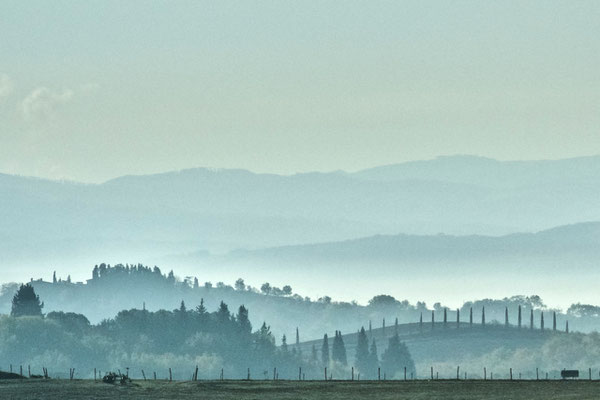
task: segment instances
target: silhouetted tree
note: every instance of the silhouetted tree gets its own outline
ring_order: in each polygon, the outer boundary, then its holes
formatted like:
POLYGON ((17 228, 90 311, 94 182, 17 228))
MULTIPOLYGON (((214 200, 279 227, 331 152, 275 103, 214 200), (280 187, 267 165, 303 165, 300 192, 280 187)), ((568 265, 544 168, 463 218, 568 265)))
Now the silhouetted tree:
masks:
POLYGON ((336 331, 332 347, 332 357, 333 361, 339 362, 346 366, 347 363, 347 356, 345 346, 342 335, 340 331, 336 331))
POLYGON ((553 331, 556 331, 556 313, 554 310, 553 315, 553 331))
POLYGON ((372 339, 372 341, 369 352, 369 359, 368 376, 375 376, 377 368, 379 367, 379 360, 377 347, 375 339, 372 339))
POLYGON ((242 278, 238 278, 240 279, 237 279, 234 286, 236 290, 240 291, 244 291, 246 287, 244 280, 242 278))
POLYGON ((382 366, 386 374, 393 377, 398 372, 406 367, 408 372, 415 372, 415 367, 414 362, 405 344, 399 340, 399 336, 396 334, 389 339, 388 346, 382 355, 382 366))
POLYGON ((367 336, 364 327, 362 327, 358 334, 357 343, 355 362, 356 366, 361 373, 365 374, 365 375, 369 373, 369 356, 370 358, 369 349, 369 345, 367 336))
POLYGON ((42 309, 44 305, 40 301, 39 296, 36 295, 34 288, 29 284, 21 285, 17 292, 13 297, 11 315, 16 317, 25 316, 42 316, 42 309))
POLYGON ((292 294, 292 289, 290 285, 284 285, 282 289, 282 293, 284 296, 288 296, 292 294))
POLYGON ((328 366, 329 364, 330 359, 329 350, 328 338, 327 334, 324 334, 323 343, 322 342, 321 353, 321 358, 323 366, 328 366))
POLYGON ((267 282, 262 284, 260 289, 263 294, 268 295, 270 294, 272 289, 270 284, 267 282))
POLYGON ((520 329, 522 325, 522 312, 521 305, 519 305, 518 308, 518 328, 520 329))
POLYGON ((530 329, 534 329, 534 316, 533 309, 531 309, 530 318, 530 329))

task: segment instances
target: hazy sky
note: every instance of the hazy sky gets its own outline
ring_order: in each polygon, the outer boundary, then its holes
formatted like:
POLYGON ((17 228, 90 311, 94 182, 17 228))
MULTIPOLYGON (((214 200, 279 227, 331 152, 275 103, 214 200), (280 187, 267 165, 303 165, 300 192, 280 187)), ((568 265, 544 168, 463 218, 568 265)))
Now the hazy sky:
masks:
POLYGON ((446 154, 469 153, 504 159, 560 158, 600 153, 600 1, 340 1, 188 1, 43 1, 1 1, 0 6, 0 172, 97 182, 122 174, 154 172, 198 166, 247 168, 256 171, 286 173, 311 170, 355 169, 446 154))

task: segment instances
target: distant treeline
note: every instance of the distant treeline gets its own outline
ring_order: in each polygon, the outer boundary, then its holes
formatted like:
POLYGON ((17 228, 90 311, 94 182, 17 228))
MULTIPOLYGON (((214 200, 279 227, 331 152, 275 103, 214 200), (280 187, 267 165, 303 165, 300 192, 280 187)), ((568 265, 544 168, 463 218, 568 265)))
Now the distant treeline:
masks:
MULTIPOLYGON (((564 330, 568 320, 571 331, 589 332, 600 329, 600 307, 582 304, 574 304, 565 311, 552 309, 546 306, 538 296, 517 296, 501 299, 484 299, 464 303, 457 311, 439 303, 429 306, 423 302, 410 303, 407 299, 400 301, 389 295, 378 295, 372 298, 366 306, 352 302, 338 302, 325 295, 315 300, 295 293, 290 285, 276 286, 264 281, 258 288, 247 284, 241 278, 231 285, 221 282, 203 282, 197 277, 190 276, 179 278, 172 271, 164 272, 158 267, 149 267, 142 265, 119 264, 114 266, 100 264, 94 267, 91 277, 86 283, 72 282, 69 276, 63 279, 54 275, 52 282, 37 280, 30 282, 45 301, 46 311, 54 310, 84 314, 94 323, 113 317, 122 309, 144 308, 154 311, 167 307, 174 308, 183 300, 188 304, 198 304, 202 298, 207 308, 216 309, 222 300, 236 310, 241 304, 253 310, 250 320, 256 327, 268 320, 276 337, 281 338, 283 334, 293 334, 296 327, 300 327, 304 340, 320 338, 324 332, 342 331, 348 332, 370 323, 375 327, 381 326, 384 318, 391 320, 398 319, 400 323, 418 322, 421 314, 427 315, 433 311, 437 320, 441 320, 443 312, 447 309, 448 319, 453 320, 459 311, 464 322, 472 308, 478 316, 485 307, 487 321, 504 323, 507 308, 511 325, 516 325, 518 308, 522 309, 524 326, 529 323, 529 316, 532 311, 537 325, 542 312, 549 316, 556 312, 557 326, 564 330)), ((20 284, 3 284, 0 290, 0 313, 10 313, 11 299, 20 284)))
MULTIPOLYGON (((162 374, 171 367, 177 379, 187 379, 191 370, 198 364, 200 378, 216 378, 221 370, 230 378, 247 378, 249 372, 254 379, 265 379, 273 370, 280 379, 297 378, 301 370, 304 377, 313 378, 321 377, 325 367, 333 374, 343 373, 354 364, 354 355, 347 356, 341 333, 337 332, 330 351, 326 336, 319 355, 315 349, 309 354, 302 354, 299 348, 299 333, 297 329, 294 344, 289 344, 285 335, 280 339, 280 345, 276 347, 275 338, 266 322, 253 331, 248 309, 242 305, 233 314, 223 301, 216 311, 209 312, 202 301, 190 310, 182 300, 178 309, 152 312, 145 309, 120 310, 114 319, 107 319, 94 326, 84 315, 73 313, 51 312, 44 316, 42 312, 44 305, 30 284, 20 286, 12 301, 11 316, 0 317, 0 358, 3 363, 15 365, 31 365, 38 369, 44 367, 56 372, 74 368, 88 376, 94 367, 102 371, 130 368, 134 371, 158 372, 162 374)), ((389 340, 381 359, 390 377, 406 366, 414 371, 414 365, 406 348, 396 337, 389 340)), ((366 364, 362 348, 356 355, 356 371, 371 376, 380 363, 377 351, 367 353, 370 360, 366 364)))

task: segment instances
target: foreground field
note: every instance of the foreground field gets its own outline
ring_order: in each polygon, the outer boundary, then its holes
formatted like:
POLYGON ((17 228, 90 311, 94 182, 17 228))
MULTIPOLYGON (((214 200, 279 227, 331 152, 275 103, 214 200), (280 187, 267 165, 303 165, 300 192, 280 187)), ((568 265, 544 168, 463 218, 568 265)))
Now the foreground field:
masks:
POLYGON ((0 381, 0 399, 199 399, 325 399, 330 400, 375 398, 380 399, 594 399, 600 398, 600 381, 422 381, 350 382, 335 381, 331 382, 309 381, 304 382, 282 381, 228 381, 178 382, 150 381, 137 381, 126 386, 105 384, 86 380, 70 381, 52 380, 48 381, 0 381))

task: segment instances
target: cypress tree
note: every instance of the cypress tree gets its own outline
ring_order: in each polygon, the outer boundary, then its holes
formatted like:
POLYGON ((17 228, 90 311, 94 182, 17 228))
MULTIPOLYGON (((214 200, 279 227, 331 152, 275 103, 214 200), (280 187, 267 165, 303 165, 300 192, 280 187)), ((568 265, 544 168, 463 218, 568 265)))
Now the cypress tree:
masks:
POLYGON ((321 357, 323 366, 327 367, 329 364, 330 359, 329 352, 328 336, 325 333, 323 340, 321 351, 321 357))
POLYGON ((296 346, 298 346, 300 342, 299 334, 299 330, 297 326, 296 329, 296 346))
POLYGON ((382 327, 383 334, 385 334, 385 326, 386 328, 385 323, 385 318, 383 318, 382 327))
POLYGON ((20 316, 42 316, 42 309, 45 305, 41 302, 32 285, 28 283, 25 285, 22 284, 12 299, 12 303, 11 316, 19 317, 20 316))
POLYGON ((444 308, 443 321, 444 326, 446 326, 447 322, 447 308, 444 308))
POLYGON ((372 337, 372 324, 370 319, 369 322, 369 336, 372 337))
POLYGON ((483 307, 482 310, 482 318, 481 322, 482 326, 485 326, 486 321, 485 318, 485 307, 483 307))
POLYGON ((332 361, 339 362, 346 366, 347 360, 346 351, 342 336, 341 331, 336 331, 335 336, 332 347, 332 361))
POLYGON ((398 319, 396 316, 395 321, 395 333, 398 333, 398 319))
POLYGON ((457 327, 461 326, 460 325, 460 309, 457 308, 456 313, 457 317, 456 318, 457 327))
POLYGON ((371 376, 375 376, 377 368, 379 367, 379 363, 378 352, 376 343, 375 339, 373 339, 370 347, 369 356, 369 371, 368 375, 371 376))
POLYGON ((470 310, 470 314, 469 321, 470 326, 474 325, 473 324, 473 309, 471 306, 470 310))
POLYGON ((508 307, 505 307, 505 327, 509 328, 508 327, 509 325, 508 308, 508 307))
POLYGON ((366 376, 369 375, 369 345, 367 336, 364 327, 362 327, 358 334, 357 343, 355 362, 356 366, 361 373, 366 376))
POLYGON ((534 329, 534 316, 533 309, 531 309, 530 318, 530 329, 534 329))
POLYGON ((544 330, 544 315, 542 310, 541 315, 541 322, 540 326, 541 330, 544 330))
POLYGON ((566 325, 565 330, 566 333, 569 333, 569 325, 568 321, 566 321, 566 325))
POLYGON ((421 330, 423 326, 423 314, 421 311, 420 316, 419 324, 421 330))
POLYGON ((554 310, 553 315, 553 331, 556 331, 557 324, 556 323, 556 313, 554 310))
POLYGON ((434 314, 434 310, 432 310, 432 314, 431 318, 432 330, 434 327, 435 321, 434 314))
POLYGON ((285 353, 287 353, 289 349, 288 348, 286 335, 284 333, 282 337, 282 341, 281 350, 285 353))
POLYGON ((522 314, 521 305, 519 305, 518 308, 518 327, 520 330, 522 323, 522 314))

